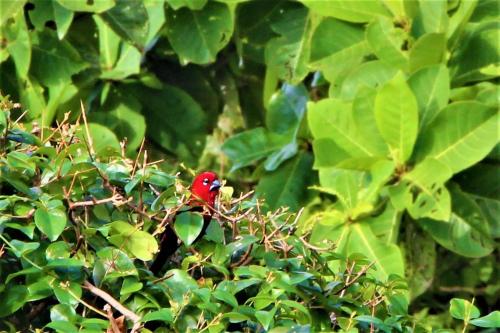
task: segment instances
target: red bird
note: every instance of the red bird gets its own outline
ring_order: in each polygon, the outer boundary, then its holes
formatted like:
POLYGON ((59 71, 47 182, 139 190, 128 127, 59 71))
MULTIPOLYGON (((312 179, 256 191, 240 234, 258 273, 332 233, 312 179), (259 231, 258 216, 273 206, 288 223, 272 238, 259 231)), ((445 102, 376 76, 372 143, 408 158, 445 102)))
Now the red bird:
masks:
MULTIPOLYGON (((188 203, 190 207, 188 211, 197 211, 203 213, 204 223, 203 227, 199 235, 195 241, 199 240, 204 235, 212 217, 212 210, 207 207, 213 208, 215 204, 215 200, 219 192, 221 184, 216 173, 208 171, 200 174, 195 177, 191 186, 190 189, 192 195, 188 203)), ((156 275, 160 270, 168 258, 178 249, 179 245, 178 238, 172 226, 168 224, 160 239, 160 250, 158 254, 150 268, 151 272, 156 275)), ((183 210, 178 213, 186 212, 183 210)))

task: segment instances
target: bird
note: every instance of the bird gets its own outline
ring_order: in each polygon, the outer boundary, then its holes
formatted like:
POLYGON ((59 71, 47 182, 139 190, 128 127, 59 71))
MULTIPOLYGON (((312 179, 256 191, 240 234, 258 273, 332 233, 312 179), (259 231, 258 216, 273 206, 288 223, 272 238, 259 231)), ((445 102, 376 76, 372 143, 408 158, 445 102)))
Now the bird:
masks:
MULTIPOLYGON (((216 173, 211 171, 206 171, 197 175, 190 186, 191 196, 188 202, 188 209, 179 211, 176 215, 187 211, 202 212, 204 223, 200 233, 194 242, 198 241, 204 235, 209 224, 212 218, 212 214, 217 196, 221 187, 221 183, 216 173)), ((157 275, 167 260, 179 247, 178 237, 171 224, 168 224, 160 237, 160 249, 149 270, 155 275, 157 275)))

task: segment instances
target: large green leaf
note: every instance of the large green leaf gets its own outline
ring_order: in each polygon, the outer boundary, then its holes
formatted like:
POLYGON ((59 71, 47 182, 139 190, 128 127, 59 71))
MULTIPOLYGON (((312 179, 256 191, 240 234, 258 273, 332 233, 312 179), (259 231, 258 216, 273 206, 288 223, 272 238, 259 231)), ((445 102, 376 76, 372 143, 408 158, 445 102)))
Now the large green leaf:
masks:
POLYGON ((260 180, 256 190, 256 194, 261 197, 265 198, 267 204, 270 209, 275 209, 282 206, 290 207, 291 211, 296 211, 304 204, 308 197, 307 189, 305 190, 312 180, 312 156, 308 153, 300 153, 299 155, 283 164, 280 168, 275 171, 265 174, 260 180))
POLYGON ((62 40, 68 31, 74 16, 74 12, 64 7, 60 3, 55 0, 33 0, 34 10, 29 11, 30 19, 36 29, 41 31, 44 30, 46 23, 52 21, 56 23, 58 37, 62 40))
POLYGON ((500 183, 499 170, 497 165, 480 163, 459 174, 457 180, 460 184, 461 188, 471 196, 479 206, 484 216, 489 221, 492 238, 496 238, 500 237, 500 221, 497 216, 500 216, 500 199, 497 193, 500 193, 500 183))
POLYGON ((416 99, 401 72, 381 88, 375 99, 375 118, 379 131, 389 146, 394 159, 399 163, 403 163, 409 159, 412 154, 414 144, 417 138, 418 124, 418 107, 416 99))
POLYGON ((0 26, 4 26, 4 23, 10 18, 16 16, 20 11, 21 13, 23 8, 26 1, 27 0, 3 0, 0 4, 0 26))
POLYGON ((500 311, 496 310, 487 315, 471 320, 469 323, 475 326, 487 328, 499 328, 500 326, 500 311))
POLYGON ((451 205, 450 200, 450 196, 444 184, 452 175, 451 170, 444 164, 432 158, 429 158, 418 164, 411 172, 404 175, 403 180, 398 184, 389 188, 390 197, 394 206, 399 210, 407 209, 411 216, 416 219, 424 217, 429 217, 438 220, 448 220, 450 216, 451 205))
POLYGON ((82 70, 86 65, 82 60, 77 50, 66 40, 60 41, 54 33, 46 29, 41 33, 32 33, 31 35, 33 46, 32 45, 33 59, 37 60, 32 62, 31 67, 32 72, 43 85, 50 86, 64 84, 71 80, 71 76, 82 70))
POLYGON ((346 21, 359 23, 368 22, 381 15, 384 16, 390 16, 390 12, 386 8, 383 3, 378 0, 355 1, 343 0, 320 1, 314 0, 301 0, 305 5, 318 15, 334 17, 346 21))
POLYGON ((167 35, 172 47, 177 53, 182 64, 186 64, 192 62, 198 64, 206 64, 214 61, 218 53, 229 41, 233 31, 234 22, 229 9, 226 5, 216 2, 209 2, 203 9, 195 11, 190 10, 186 8, 182 8, 176 11, 172 10, 167 10, 167 22, 169 22, 167 30, 167 35))
POLYGON ((490 66, 497 66, 500 62, 500 52, 498 46, 498 36, 500 28, 498 21, 493 22, 485 22, 481 24, 468 27, 463 38, 452 55, 449 64, 453 85, 457 86, 472 81, 476 81, 491 78, 499 75, 495 72, 488 74, 482 70, 490 66), (481 49, 481 53, 476 51, 481 49))
POLYGON ((362 64, 351 71, 342 83, 341 94, 341 98, 347 100, 352 100, 360 91, 364 87, 375 88, 384 84, 396 75, 397 69, 379 60, 374 60, 362 64))
POLYGON ((367 224, 363 223, 355 223, 350 226, 350 230, 351 230, 346 247, 347 253, 351 254, 356 253, 363 253, 367 258, 375 263, 375 272, 372 273, 380 279, 384 281, 392 274, 404 277, 404 260, 401 251, 397 245, 384 243, 377 239, 367 224))
POLYGON ((353 102, 352 109, 352 115, 355 126, 357 130, 357 134, 362 140, 364 145, 377 156, 388 156, 389 149, 380 132, 376 124, 374 109, 376 93, 374 89, 365 88, 363 87, 357 93, 353 102))
POLYGON ((279 21, 273 22, 271 26, 274 31, 281 36, 274 38, 268 42, 265 52, 266 64, 270 67, 275 68, 280 78, 295 84, 300 83, 309 71, 307 66, 310 58, 311 40, 313 31, 316 24, 310 15, 308 10, 304 8, 299 8, 294 10, 286 11, 279 21))
POLYGON ((324 18, 314 31, 311 42, 311 61, 314 62, 318 61, 330 55, 361 42, 364 40, 364 29, 357 25, 345 22, 332 18, 324 18), (335 39, 335 43, 331 42, 335 39))
POLYGON ((448 68, 443 65, 433 65, 417 71, 408 79, 408 83, 414 94, 417 100, 419 112, 419 124, 421 130, 431 123, 441 110, 448 102, 450 93, 448 68))
POLYGON ((100 156, 104 156, 111 155, 115 153, 120 151, 121 147, 119 142, 115 134, 108 128, 103 125, 96 123, 88 123, 88 135, 89 133, 91 138, 90 141, 86 130, 82 125, 80 137, 85 139, 86 144, 92 145, 93 149, 93 152, 100 156))
POLYGON ((263 128, 259 127, 234 135, 225 141, 221 148, 223 152, 227 155, 232 162, 232 171, 236 170, 242 167, 247 166, 281 149, 288 142, 287 137, 272 135, 263 128))
POLYGON ((499 122, 498 111, 476 102, 457 102, 449 105, 443 109, 435 119, 422 134, 422 140, 418 142, 417 155, 422 160, 425 156, 432 157, 445 164, 455 173, 473 165, 485 157, 493 148, 498 142, 498 130, 499 122))
POLYGON ((402 52, 402 47, 405 37, 404 30, 394 27, 390 19, 384 17, 380 17, 368 25, 366 32, 366 38, 372 50, 379 59, 389 65, 403 70, 408 67, 408 59, 406 54, 402 52))
POLYGON ((174 227, 176 233, 186 246, 188 246, 192 244, 200 234, 203 228, 204 222, 203 217, 201 214, 194 212, 185 212, 176 216, 174 227))
POLYGON ((297 152, 297 136, 301 122, 306 111, 306 104, 308 100, 308 95, 307 91, 303 85, 293 86, 284 84, 279 92, 275 93, 271 98, 268 105, 268 111, 266 115, 266 123, 269 130, 274 133, 288 138, 288 143, 284 145, 281 149, 269 155, 264 165, 266 170, 271 171, 275 170, 282 162, 294 156, 297 152))
POLYGON ((165 149, 175 153, 182 158, 185 163, 193 163, 202 152, 206 138, 206 116, 200 106, 192 97, 182 90, 173 86, 165 85, 159 90, 145 87, 145 86, 134 84, 126 87, 123 92, 126 96, 127 92, 137 98, 143 107, 142 112, 146 116, 147 132, 148 137, 165 149))
POLYGON ((358 132, 353 120, 351 112, 351 104, 335 99, 325 99, 315 103, 308 103, 308 119, 309 127, 315 139, 332 139, 342 149, 347 152, 352 156, 357 157, 375 156, 374 152, 370 151, 363 138, 358 132))
POLYGON ((424 67, 440 63, 444 60, 446 49, 446 36, 442 33, 430 33, 422 36, 417 41, 412 47, 409 53, 409 62, 410 72, 412 73, 424 67))
POLYGON ((6 39, 6 48, 13 60, 18 74, 21 79, 26 79, 30 66, 32 54, 31 47, 31 40, 25 20, 23 13, 22 11, 1 26, 0 35, 6 39))
POLYGON ((142 0, 116 0, 116 5, 110 9, 101 14, 102 19, 119 35, 126 40, 141 48, 145 46, 146 41, 149 31, 149 24, 147 11, 142 0))
POLYGON ((145 135, 146 127, 144 116, 140 113, 140 106, 137 102, 134 104, 127 104, 123 103, 111 105, 109 110, 101 110, 104 111, 91 114, 89 118, 92 122, 101 124, 112 130, 117 136, 121 140, 127 139, 127 152, 131 152, 138 148, 145 135))
POLYGON ((494 243, 491 237, 488 223, 475 202, 468 195, 455 187, 452 192, 452 213, 451 218, 447 221, 438 221, 427 219, 422 219, 417 222, 442 246, 454 252, 467 257, 482 257, 491 253, 494 249, 494 243))
POLYGON ((52 241, 55 241, 63 231, 65 229, 67 222, 67 217, 65 211, 57 208, 53 209, 44 207, 40 207, 36 209, 34 217, 37 228, 44 234, 52 241))
POLYGON ((417 38, 426 33, 446 33, 449 19, 447 13, 447 0, 435 0, 433 1, 423 1, 419 2, 418 11, 412 26, 412 32, 417 38))

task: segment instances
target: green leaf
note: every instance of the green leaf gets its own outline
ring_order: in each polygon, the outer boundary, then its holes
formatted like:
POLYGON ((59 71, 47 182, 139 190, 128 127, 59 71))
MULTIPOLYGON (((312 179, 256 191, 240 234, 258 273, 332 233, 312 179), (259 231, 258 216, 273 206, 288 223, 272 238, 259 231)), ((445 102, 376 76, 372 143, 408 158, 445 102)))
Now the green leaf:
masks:
POLYGON ((408 287, 411 301, 416 298, 428 290, 432 286, 436 271, 437 256, 436 243, 430 235, 422 230, 414 223, 409 223, 405 225, 405 231, 400 244, 404 244, 403 249, 406 264, 405 268, 406 276, 408 280, 408 287))
POLYGON ((33 0, 34 10, 30 10, 29 13, 30 19, 36 29, 40 31, 44 30, 46 23, 52 21, 56 23, 58 39, 62 40, 68 31, 74 16, 74 12, 64 7, 60 3, 55 0, 33 0))
POLYGON ((263 127, 258 127, 232 136, 224 142, 221 148, 225 155, 227 155, 233 164, 230 172, 251 164, 263 158, 268 156, 282 148, 286 138, 279 136, 272 136, 263 127))
POLYGON ((16 16, 18 13, 23 11, 24 4, 26 3, 26 0, 4 0, 1 2, 0 19, 0 26, 3 27, 5 22, 10 18, 16 16))
POLYGON ((197 283, 186 271, 177 269, 174 269, 167 271, 165 276, 169 276, 169 278, 165 280, 163 284, 166 286, 167 290, 171 296, 171 299, 179 304, 183 304, 185 297, 189 297, 189 294, 193 291, 200 288, 197 283))
POLYGON ((372 50, 379 59, 391 66, 404 70, 408 67, 408 59, 406 54, 401 50, 405 37, 404 30, 394 27, 391 20, 384 17, 380 17, 368 25, 366 32, 366 38, 372 50))
POLYGON ((408 181, 407 190, 406 194, 410 199, 406 206, 411 216, 415 219, 425 217, 429 217, 438 220, 449 220, 451 208, 449 194, 444 184, 452 175, 451 170, 444 164, 434 159, 430 158, 420 163, 410 172, 403 176, 404 181, 408 181))
MULTIPOLYGON (((352 115, 357 134, 365 147, 367 147, 374 155, 381 156, 388 156, 389 151, 388 147, 379 131, 375 118, 374 105, 375 104, 376 90, 362 87, 357 93, 353 102, 352 109, 352 115)), ((364 80, 363 86, 365 85, 368 80, 364 80)), ((388 76, 387 81, 390 79, 388 76)))
POLYGON ((230 305, 234 308, 238 306, 238 302, 235 296, 228 292, 221 289, 216 289, 212 294, 215 298, 224 302, 230 305))
POLYGON ((309 15, 309 11, 305 8, 299 8, 292 10, 286 11, 278 21, 271 23, 272 29, 281 36, 271 39, 267 44, 265 52, 266 64, 270 67, 276 70, 280 78, 293 84, 299 84, 309 72, 307 65, 309 61, 312 35, 316 21, 309 15))
POLYGON ((32 62, 31 67, 32 72, 40 82, 46 86, 55 86, 71 82, 71 76, 79 72, 87 66, 82 60, 77 50, 66 40, 60 41, 55 34, 46 28, 42 33, 31 33, 33 58, 38 60, 32 62))
POLYGON ((148 15, 145 7, 143 1, 139 0, 116 0, 116 5, 110 9, 100 14, 103 20, 120 36, 125 40, 132 43, 139 48, 144 48, 149 31, 149 26, 148 15))
POLYGON ((199 10, 203 8, 207 2, 209 0, 166 0, 167 4, 175 10, 177 10, 180 8, 186 7, 192 10, 199 10))
POLYGON ((119 277, 132 276, 137 276, 138 272, 131 259, 122 251, 112 247, 105 247, 97 252, 97 258, 93 272, 93 278, 96 284, 100 284, 104 281, 108 280, 112 280, 119 277))
POLYGON ((115 0, 95 0, 91 1, 83 0, 55 0, 64 7, 72 11, 77 12, 94 12, 98 13, 103 12, 112 8, 115 4, 115 0))
POLYGON ((50 317, 51 321, 56 322, 60 321, 69 323, 73 323, 76 322, 78 315, 77 315, 75 310, 71 306, 64 304, 58 304, 53 306, 52 306, 50 310, 50 317))
POLYGON ((3 292, 0 292, 0 299, 2 299, 2 305, 0 308, 0 318, 7 316, 15 312, 25 304, 27 296, 28 296, 28 292, 27 288, 23 285, 8 285, 3 292))
POLYGON ((87 143, 89 144, 91 143, 95 153, 100 156, 112 155, 117 152, 121 150, 120 144, 115 134, 111 130, 104 126, 100 124, 94 123, 89 123, 88 128, 91 139, 90 142, 86 130, 83 126, 81 129, 81 137, 84 137, 87 143))
POLYGON ((381 2, 377 0, 369 0, 361 2, 356 1, 342 0, 321 1, 313 0, 301 0, 305 5, 318 15, 334 17, 343 20, 351 22, 360 23, 368 22, 381 15, 384 16, 390 16, 390 14, 381 2))
POLYGON ((475 326, 487 328, 499 328, 500 326, 500 311, 496 310, 485 316, 471 320, 469 323, 475 326))
POLYGON ((120 140, 127 139, 127 152, 133 152, 139 147, 145 135, 146 127, 145 118, 140 112, 140 105, 137 103, 131 105, 129 104, 121 103, 117 105, 112 105, 109 110, 105 110, 89 115, 90 122, 98 123, 106 127, 114 132, 120 140))
POLYGON ((345 100, 352 100, 363 90, 369 90, 365 87, 375 88, 383 85, 396 75, 397 69, 379 60, 372 60, 364 63, 354 68, 348 75, 342 83, 342 86, 340 94, 341 98, 345 100))
POLYGON ((450 302, 450 313, 452 317, 469 322, 469 320, 479 317, 480 313, 478 308, 468 301, 463 299, 453 298, 450 302))
POLYGON ((130 276, 123 279, 123 283, 121 288, 120 290, 120 294, 121 296, 128 295, 141 290, 143 289, 143 283, 138 281, 139 280, 135 277, 130 277, 130 276))
POLYGON ((186 8, 182 8, 176 11, 171 10, 167 10, 167 22, 169 22, 167 30, 167 35, 172 47, 178 55, 179 59, 182 64, 187 64, 191 62, 198 64, 206 64, 215 61, 216 55, 230 40, 233 30, 234 22, 229 8, 224 4, 216 2, 209 2, 201 10, 193 11, 186 8), (189 43, 185 42, 189 39, 189 43))
POLYGON ((143 316, 142 320, 143 322, 156 321, 162 321, 166 323, 170 323, 173 322, 173 312, 170 308, 166 308, 159 310, 150 312, 143 316))
POLYGON ((495 65, 500 63, 500 53, 498 52, 497 41, 500 27, 497 22, 484 22, 484 23, 474 26, 467 30, 465 35, 461 40, 457 48, 453 53, 449 62, 450 72, 452 79, 453 86, 459 86, 468 82, 482 80, 496 77, 498 73, 482 73, 481 70, 491 65, 495 65), (478 53, 477 50, 483 50, 478 53))
POLYGON ((375 118, 379 131, 389 146, 394 159, 399 163, 404 163, 410 158, 417 137, 418 125, 418 108, 416 99, 409 87, 402 73, 398 75, 382 87, 375 99, 375 118))
POLYGON ((419 70, 410 76, 408 83, 414 94, 417 100, 419 113, 419 125, 421 130, 427 127, 435 118, 443 107, 447 105, 450 96, 449 77, 449 73, 447 67, 443 65, 434 65, 419 70))
POLYGON ((110 224, 112 236, 108 240, 115 245, 125 249, 139 259, 145 261, 151 260, 153 258, 153 254, 158 251, 158 245, 155 238, 150 234, 144 231, 140 230, 126 222, 122 221, 116 221, 110 224))
POLYGON ((32 251, 37 249, 40 245, 40 243, 36 242, 26 242, 20 241, 16 239, 14 239, 10 242, 13 248, 11 248, 14 253, 17 257, 21 257, 28 253, 32 252, 32 251))
POLYGON ((280 149, 268 156, 264 166, 267 171, 273 171, 284 161, 294 156, 297 152, 297 141, 296 139, 302 119, 306 111, 306 104, 308 99, 308 95, 307 91, 303 85, 295 86, 284 84, 279 92, 273 95, 268 105, 268 111, 266 115, 266 124, 271 132, 284 136, 283 140, 288 137, 289 142, 280 149))
POLYGON ((63 231, 65 229, 67 222, 67 217, 65 211, 58 209, 51 209, 43 207, 40 207, 36 209, 34 216, 35 223, 38 229, 44 234, 52 241, 55 241, 63 231))
POLYGON ((331 139, 343 150, 347 152, 354 157, 358 157, 375 156, 366 146, 362 136, 358 132, 353 122, 351 112, 351 105, 336 99, 325 99, 315 103, 308 103, 308 119, 309 127, 315 139, 331 139))
POLYGON ((194 212, 185 212, 177 215, 174 224, 174 229, 176 233, 186 246, 191 245, 197 238, 200 234, 203 228, 204 222, 203 217, 201 214, 194 212))
POLYGON ((224 243, 224 232, 223 230, 217 221, 213 219, 208 226, 206 232, 206 234, 205 238, 212 241, 222 244, 224 243))
POLYGON ((307 193, 304 189, 312 182, 312 175, 311 170, 313 161, 311 155, 307 153, 300 153, 294 158, 288 161, 275 171, 267 173, 261 178, 256 189, 256 194, 261 197, 265 198, 268 207, 272 210, 282 206, 290 207, 291 211, 296 211, 304 204, 307 199, 307 193))
POLYGON ((417 15, 414 20, 412 27, 412 32, 417 38, 426 33, 446 33, 449 19, 447 13, 447 0, 436 0, 434 1, 425 1, 419 2, 418 11, 417 15))
POLYGON ((31 40, 23 13, 22 11, 5 23, 1 25, 1 30, 0 30, 2 37, 6 39, 6 49, 13 59, 19 78, 26 79, 29 71, 32 55, 31 44, 31 40))
POLYGON ((364 41, 365 37, 364 29, 360 26, 341 21, 333 18, 324 18, 319 24, 314 31, 311 42, 311 62, 316 62, 338 52, 364 41), (334 43, 330 42, 333 40, 337 41, 334 43))
POLYGON ((446 50, 446 37, 444 33, 430 33, 424 35, 418 39, 409 52, 409 62, 410 72, 412 73, 424 67, 441 63, 444 59, 446 50))
POLYGON ((130 94, 140 101, 143 108, 141 113, 146 114, 147 134, 151 139, 162 147, 177 154, 186 163, 194 163, 201 154, 206 139, 207 127, 206 129, 207 119, 206 115, 197 102, 183 90, 169 85, 164 85, 161 90, 151 89, 141 85, 129 85, 123 91, 124 95, 130 94))
POLYGON ((257 311, 255 312, 255 316, 260 323, 262 324, 263 328, 267 331, 272 323, 277 310, 278 309, 274 308, 272 310, 268 311, 257 311))
POLYGON ((455 173, 467 168, 484 158, 493 148, 498 142, 497 130, 499 125, 499 119, 497 111, 477 102, 459 102, 450 104, 443 109, 435 119, 422 134, 422 140, 418 142, 417 153, 418 158, 422 159, 424 156, 432 157, 445 164, 455 173))
POLYGON ((492 239, 488 224, 476 203, 465 193, 461 191, 457 188, 453 188, 452 195, 452 211, 451 218, 447 221, 438 221, 427 219, 420 219, 419 223, 439 244, 448 249, 463 256, 475 258, 485 256, 491 253, 494 248, 494 243, 492 239))
POLYGON ((71 306, 75 306, 79 304, 79 300, 74 296, 81 298, 82 293, 82 289, 79 283, 72 282, 68 281, 62 281, 54 280, 52 287, 53 287, 54 293, 58 301, 62 304, 70 305, 71 306))

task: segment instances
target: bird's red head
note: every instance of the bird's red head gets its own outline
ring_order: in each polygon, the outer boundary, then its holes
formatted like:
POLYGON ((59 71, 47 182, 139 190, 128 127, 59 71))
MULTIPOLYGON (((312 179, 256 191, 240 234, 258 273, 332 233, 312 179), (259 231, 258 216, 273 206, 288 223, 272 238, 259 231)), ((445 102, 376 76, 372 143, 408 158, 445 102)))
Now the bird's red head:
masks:
POLYGON ((200 174, 195 177, 191 186, 192 199, 191 200, 191 205, 200 205, 207 204, 212 207, 214 207, 216 197, 217 197, 221 184, 216 173, 208 171, 200 174))

